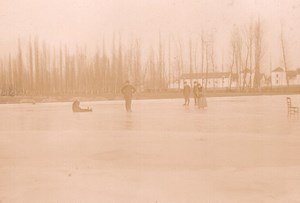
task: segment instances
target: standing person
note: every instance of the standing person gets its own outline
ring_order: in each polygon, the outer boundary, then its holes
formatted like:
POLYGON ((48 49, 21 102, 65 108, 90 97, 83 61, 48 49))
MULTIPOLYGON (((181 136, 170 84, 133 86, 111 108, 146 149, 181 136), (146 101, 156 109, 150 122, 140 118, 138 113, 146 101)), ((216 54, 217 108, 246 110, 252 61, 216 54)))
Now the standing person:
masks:
POLYGON ((122 94, 124 95, 125 103, 126 110, 127 112, 131 112, 132 111, 131 108, 132 98, 132 94, 136 92, 136 88, 131 85, 128 80, 127 80, 121 90, 122 94))
POLYGON ((206 99, 203 92, 203 88, 199 82, 198 87, 198 95, 197 93, 198 97, 198 106, 199 108, 203 108, 207 107, 207 104, 206 99))
POLYGON ((197 105, 198 91, 198 82, 196 81, 194 81, 193 91, 194 101, 194 105, 197 105))
POLYGON ((189 85, 188 85, 186 81, 184 81, 184 85, 183 94, 185 102, 183 105, 189 105, 190 99, 190 89, 191 89, 189 85))

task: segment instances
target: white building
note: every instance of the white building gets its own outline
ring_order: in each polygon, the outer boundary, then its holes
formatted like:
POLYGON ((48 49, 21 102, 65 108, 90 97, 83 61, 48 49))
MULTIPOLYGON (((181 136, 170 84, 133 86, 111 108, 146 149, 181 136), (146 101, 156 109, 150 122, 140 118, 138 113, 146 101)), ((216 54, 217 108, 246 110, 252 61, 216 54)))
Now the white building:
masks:
POLYGON ((297 85, 300 85, 300 68, 299 68, 296 70, 297 74, 296 79, 297 85))
POLYGON ((281 68, 279 67, 272 71, 271 76, 272 86, 277 87, 281 86, 285 86, 287 85, 287 81, 288 79, 289 85, 300 85, 300 69, 294 70, 290 70, 286 72, 281 68))
POLYGON ((185 81, 192 86, 193 86, 194 82, 195 81, 199 82, 204 87, 207 83, 207 88, 221 89, 230 87, 230 79, 231 81, 231 87, 236 87, 237 83, 236 76, 236 74, 231 74, 228 72, 216 72, 214 73, 194 73, 190 74, 188 73, 181 75, 181 76, 176 82, 169 84, 169 88, 182 88, 185 81))
MULTIPOLYGON (((254 85, 254 79, 255 75, 254 73, 246 72, 246 74, 243 72, 240 73, 239 80, 238 78, 238 74, 234 73, 232 74, 229 72, 217 72, 213 73, 203 73, 183 74, 180 78, 176 83, 170 85, 171 88, 182 88, 183 86, 184 81, 188 82, 189 84, 193 84, 194 81, 200 82, 204 87, 206 84, 206 77, 207 79, 207 88, 221 89, 226 88, 234 88, 251 87, 251 89, 254 85), (244 80, 245 82, 245 87, 244 84, 244 80)), ((263 87, 269 85, 266 77, 265 74, 260 74, 259 78, 260 80, 260 86, 263 87)))
POLYGON ((230 85, 231 74, 228 72, 217 72, 213 73, 203 73, 183 74, 180 78, 180 87, 184 87, 183 86, 184 81, 188 82, 192 86, 195 80, 203 86, 205 86, 207 83, 207 88, 213 88, 217 89, 228 88, 230 85))
MULTIPOLYGON (((199 83, 203 86, 207 86, 208 89, 232 89, 245 87, 246 88, 253 87, 255 74, 253 72, 250 76, 250 71, 245 73, 247 74, 245 76, 244 72, 240 72, 239 81, 238 78, 238 74, 227 72, 201 73, 194 73, 190 74, 188 73, 184 74, 175 82, 171 84, 169 84, 169 88, 174 88, 176 89, 183 88, 184 81, 185 81, 192 86, 193 86, 194 81, 200 82, 199 83), (245 86, 243 86, 244 84, 244 79, 245 81, 245 86)), ((268 86, 268 81, 265 76, 264 74, 260 74, 260 85, 261 87, 268 86)))
POLYGON ((287 71, 287 76, 289 83, 289 85, 300 85, 300 69, 298 69, 294 71, 287 71))
POLYGON ((271 82, 272 86, 276 87, 281 86, 285 86, 287 85, 286 76, 286 72, 281 68, 280 67, 276 68, 276 69, 272 71, 271 76, 271 82))

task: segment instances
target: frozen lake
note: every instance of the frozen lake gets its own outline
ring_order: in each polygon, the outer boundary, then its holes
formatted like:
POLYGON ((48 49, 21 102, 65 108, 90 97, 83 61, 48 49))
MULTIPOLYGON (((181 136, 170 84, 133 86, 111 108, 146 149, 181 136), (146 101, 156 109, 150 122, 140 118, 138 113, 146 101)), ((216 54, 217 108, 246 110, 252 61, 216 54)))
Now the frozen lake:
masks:
MULTIPOLYGON (((93 107, 94 113, 72 113, 70 103, 23 104, 0 105, 0 109, 2 113, 0 124, 0 131, 89 131, 145 131, 174 132, 221 133, 252 133, 265 135, 268 134, 296 134, 299 130, 299 124, 287 119, 286 96, 257 96, 255 97, 240 97, 208 98, 209 108, 204 110, 198 109, 192 104, 188 107, 182 107, 183 101, 178 99, 168 100, 133 100, 133 112, 128 114, 124 109, 124 101, 88 102, 82 102, 80 106, 89 106, 93 107)), ((300 105, 300 96, 292 96, 294 105, 300 105)))
MULTIPOLYGON (((241 97, 208 98, 208 109, 199 109, 194 106, 192 98, 189 107, 182 106, 184 99, 162 100, 133 100, 133 113, 126 113, 123 101, 82 102, 80 106, 92 106, 93 113, 72 113, 70 103, 20 104, 0 104, 1 115, 0 122, 0 202, 147 202, 152 203, 197 202, 295 202, 300 200, 300 121, 297 117, 288 118, 287 113, 286 96, 250 96, 241 97)), ((300 95, 291 95, 293 105, 300 106, 300 95)))

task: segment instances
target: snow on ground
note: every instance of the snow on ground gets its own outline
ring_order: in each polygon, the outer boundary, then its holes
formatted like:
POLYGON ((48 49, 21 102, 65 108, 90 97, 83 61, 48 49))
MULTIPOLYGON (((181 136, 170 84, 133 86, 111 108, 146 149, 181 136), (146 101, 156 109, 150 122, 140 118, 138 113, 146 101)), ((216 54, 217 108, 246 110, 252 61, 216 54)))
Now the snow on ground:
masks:
MULTIPOLYGON (((300 202, 300 196, 300 120, 296 117, 287 117, 286 96, 255 96, 251 97, 238 97, 208 98, 208 109, 197 109, 192 102, 189 107, 182 106, 183 100, 133 100, 133 113, 126 113, 123 101, 85 102, 81 106, 93 106, 94 113, 71 113, 71 103, 25 104, 1 105, 0 132, 0 202, 66 202, 147 203, 250 202, 300 202)), ((300 106, 300 96, 293 94, 292 99, 295 106, 300 106)))

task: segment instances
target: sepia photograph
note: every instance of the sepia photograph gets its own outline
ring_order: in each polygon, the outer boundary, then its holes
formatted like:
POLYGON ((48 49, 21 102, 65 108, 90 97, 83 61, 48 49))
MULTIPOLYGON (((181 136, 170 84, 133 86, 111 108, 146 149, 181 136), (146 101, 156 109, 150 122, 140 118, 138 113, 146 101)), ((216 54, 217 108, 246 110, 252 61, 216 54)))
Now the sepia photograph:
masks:
POLYGON ((300 201, 300 121, 299 117, 300 99, 300 0, 65 0, 0 0, 0 203, 295 203, 300 201))

